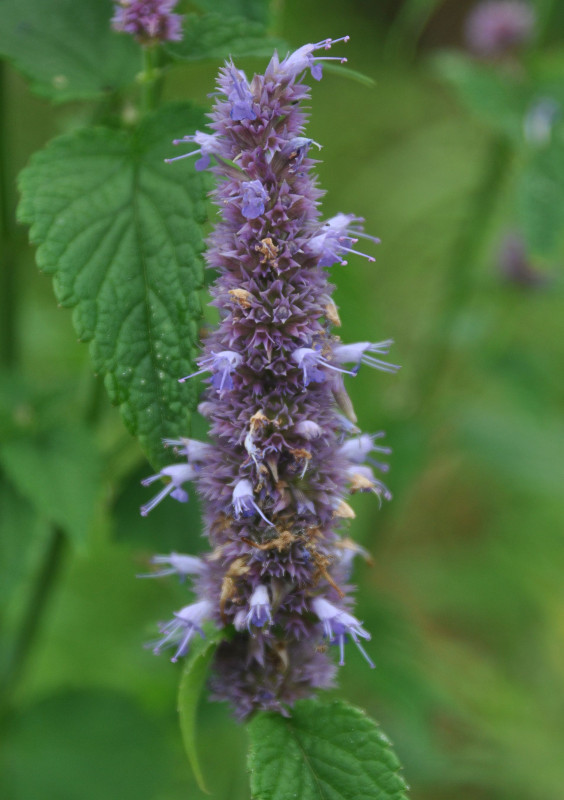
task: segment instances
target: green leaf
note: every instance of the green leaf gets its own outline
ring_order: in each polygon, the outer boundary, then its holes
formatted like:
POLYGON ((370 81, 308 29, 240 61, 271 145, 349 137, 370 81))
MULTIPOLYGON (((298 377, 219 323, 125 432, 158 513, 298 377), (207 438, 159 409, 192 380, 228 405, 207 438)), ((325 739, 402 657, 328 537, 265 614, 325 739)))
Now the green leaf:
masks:
POLYGON ((517 210, 521 227, 531 251, 536 254, 547 257, 555 256, 562 246, 564 238, 564 132, 555 130, 550 143, 532 150, 526 159, 519 177, 517 191, 517 210))
POLYGON ((265 27, 269 21, 271 0, 193 0, 192 4, 202 12, 214 12, 224 17, 234 15, 242 17, 250 21, 261 22, 265 27))
POLYGON ((193 772, 198 785, 202 791, 208 793, 198 758, 196 746, 196 715, 199 699, 204 686, 209 667, 219 643, 224 636, 224 632, 210 627, 205 627, 206 639, 199 639, 193 642, 190 652, 185 665, 179 687, 178 706, 181 730, 185 749, 193 772))
POLYGON ((81 547, 85 544, 100 496, 101 486, 101 463, 95 442, 89 431, 77 425, 66 427, 62 426, 26 435, 14 436, 0 443, 0 464, 6 475, 18 490, 47 520, 62 527, 75 543, 81 547))
POLYGON ((249 723, 250 745, 248 764, 251 774, 251 793, 254 800, 290 800, 295 797, 304 800, 405 800, 407 787, 399 773, 400 764, 392 749, 389 741, 376 724, 360 710, 341 701, 326 703, 307 699, 296 704, 288 719, 273 713, 259 713, 249 723))
POLYGON ((167 739, 167 730, 159 719, 145 710, 125 693, 98 688, 60 692, 30 704, 9 720, 9 732, 0 755, 3 797, 12 800, 100 800, 106 798, 134 798, 138 800, 152 800, 159 796, 170 796, 169 787, 174 784, 174 762, 167 739), (32 752, 33 767, 29 760, 32 752))
POLYGON ((132 134, 103 128, 86 129, 58 138, 34 156, 19 178, 22 195, 18 217, 31 225, 30 239, 38 245, 37 262, 41 270, 53 276, 56 297, 61 305, 74 308, 73 322, 81 341, 89 341, 95 371, 103 373, 111 401, 120 405, 125 424, 137 436, 152 462, 158 465, 170 460, 161 446, 162 437, 178 438, 188 432, 189 410, 195 402, 196 387, 191 383, 180 385, 177 380, 192 371, 200 312, 198 292, 202 284, 202 224, 205 219, 205 193, 208 177, 196 172, 190 160, 167 165, 162 160, 172 152, 170 141, 206 124, 202 112, 186 104, 175 104, 149 116, 132 134))
POLYGON ((522 137, 523 118, 530 100, 530 94, 526 86, 501 72, 492 66, 478 63, 465 56, 454 53, 443 53, 433 59, 432 64, 434 71, 451 85, 464 105, 490 127, 509 136, 515 140, 520 141, 522 137))
POLYGON ((57 102, 73 100, 95 99, 131 84, 140 68, 139 47, 130 36, 120 35, 111 30, 110 21, 115 7, 110 0, 95 0, 77 4, 76 0, 0 0, 0 53, 11 60, 31 81, 31 86, 34 91, 57 102))
POLYGON ((193 14, 186 15, 184 22, 184 35, 181 41, 167 46, 167 51, 172 55, 183 60, 194 61, 206 59, 222 59, 230 57, 255 56, 271 56, 274 49, 280 47, 284 51, 286 47, 282 40, 267 37, 264 25, 241 16, 234 16, 231 11, 225 14, 211 13, 200 16, 193 14))

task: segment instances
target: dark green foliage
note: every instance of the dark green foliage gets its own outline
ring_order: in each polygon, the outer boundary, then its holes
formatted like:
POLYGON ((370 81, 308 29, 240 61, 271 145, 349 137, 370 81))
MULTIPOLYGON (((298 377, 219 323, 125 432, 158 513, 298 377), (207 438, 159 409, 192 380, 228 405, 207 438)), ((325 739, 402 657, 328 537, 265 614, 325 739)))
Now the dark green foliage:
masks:
POLYGON ((308 800, 405 800, 406 785, 399 773, 400 765, 388 740, 375 723, 361 711, 340 701, 329 703, 310 700, 297 703, 288 719, 276 714, 258 713, 249 724, 250 746, 248 765, 251 775, 251 792, 254 800, 288 800, 295 798, 308 800))
POLYGON ((184 103, 156 111, 131 134, 107 129, 85 129, 57 139, 36 155, 21 175, 20 219, 31 225, 30 238, 38 246, 37 261, 40 269, 53 276, 56 296, 61 305, 74 308, 73 321, 80 340, 89 342, 94 369, 105 375, 105 381, 112 403, 119 404, 128 429, 137 436, 153 464, 167 462, 160 439, 186 435, 195 393, 193 385, 180 385, 177 380, 192 371, 198 332, 199 304, 197 293, 202 283, 202 236, 200 227, 205 218, 205 180, 190 163, 164 164, 162 159, 173 150, 170 141, 203 126, 201 112, 184 103))

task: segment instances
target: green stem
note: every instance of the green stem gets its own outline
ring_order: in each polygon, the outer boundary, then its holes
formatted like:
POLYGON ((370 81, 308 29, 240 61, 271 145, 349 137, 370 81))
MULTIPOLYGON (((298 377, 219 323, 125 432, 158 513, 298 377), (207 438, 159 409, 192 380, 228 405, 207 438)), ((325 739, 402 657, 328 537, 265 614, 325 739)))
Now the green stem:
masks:
POLYGON ((13 199, 8 175, 7 126, 6 94, 5 85, 6 81, 5 64, 0 61, 0 246, 1 250, 0 259, 0 365, 11 368, 15 365, 17 358, 16 326, 17 328, 16 277, 14 249, 13 199))
POLYGON ((475 273, 475 266, 489 232, 489 223, 501 193, 512 153, 511 144, 504 138, 495 138, 490 147, 481 181, 471 198, 467 213, 454 243, 450 263, 444 279, 443 296, 434 333, 420 372, 417 392, 421 406, 428 405, 439 383, 450 354, 453 330, 461 312, 470 297, 475 273))
POLYGON ((142 92, 142 111, 145 114, 153 110, 157 107, 159 100, 162 83, 161 71, 158 65, 158 47, 154 45, 147 45, 142 47, 143 59, 143 70, 141 74, 142 92))
POLYGON ((41 568, 27 606, 14 648, 2 681, 2 695, 0 705, 0 710, 3 716, 10 712, 11 700, 14 691, 24 675, 26 665, 48 607, 48 602, 60 571, 63 556, 66 549, 66 536, 60 527, 53 526, 50 539, 41 568))

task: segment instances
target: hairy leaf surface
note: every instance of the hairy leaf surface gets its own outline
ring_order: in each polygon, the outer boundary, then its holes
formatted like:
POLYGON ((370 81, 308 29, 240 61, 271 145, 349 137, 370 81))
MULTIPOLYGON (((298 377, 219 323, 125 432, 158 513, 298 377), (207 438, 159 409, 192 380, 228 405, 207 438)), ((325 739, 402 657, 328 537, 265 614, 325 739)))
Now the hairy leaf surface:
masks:
POLYGON ((198 292, 202 283, 202 224, 205 218, 206 177, 196 172, 190 160, 167 165, 162 159, 172 151, 171 141, 204 125, 203 113, 186 104, 174 104, 150 116, 132 134, 103 128, 86 129, 58 138, 34 156, 21 175, 20 220, 31 224, 30 239, 38 245, 37 260, 40 269, 52 275, 56 297, 61 305, 74 308, 73 321, 80 340, 89 342, 95 371, 103 373, 111 401, 120 406, 125 423, 133 434, 137 435, 152 462, 158 465, 170 460, 163 451, 161 438, 187 435, 189 412, 195 398, 195 386, 177 381, 193 370, 199 311, 198 292))
POLYGON ((341 701, 322 703, 313 699, 296 703, 288 719, 273 713, 260 713, 253 718, 249 726, 250 746, 248 765, 251 772, 251 791, 253 800, 290 800, 295 797, 304 800, 405 800, 407 787, 399 772, 400 764, 392 749, 389 741, 376 724, 360 710, 341 701))

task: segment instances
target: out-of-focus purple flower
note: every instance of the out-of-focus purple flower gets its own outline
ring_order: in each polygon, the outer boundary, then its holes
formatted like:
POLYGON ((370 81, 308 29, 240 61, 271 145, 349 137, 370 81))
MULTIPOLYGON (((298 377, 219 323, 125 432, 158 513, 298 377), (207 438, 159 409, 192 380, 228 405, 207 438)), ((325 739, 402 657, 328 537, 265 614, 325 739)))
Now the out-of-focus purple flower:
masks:
POLYGON ((190 642, 196 632, 204 639, 204 633, 201 626, 205 620, 210 618, 212 611, 212 604, 207 600, 203 600, 183 608, 174 614, 174 619, 165 624, 160 625, 159 630, 164 637, 153 645, 153 653, 160 654, 164 648, 177 647, 176 651, 171 661, 175 662, 181 657, 187 654, 190 642))
POLYGON ((535 25, 535 11, 529 3, 518 0, 487 0, 476 5, 471 11, 466 21, 465 30, 465 40, 469 49, 477 55, 484 57, 498 57, 522 47, 532 39, 535 25))
POLYGON ((167 496, 169 495, 178 501, 184 503, 188 501, 188 493, 180 487, 186 482, 194 480, 197 474, 195 468, 189 464, 174 464, 164 468, 158 473, 148 477, 142 481, 142 485, 147 486, 153 483, 163 477, 167 477, 171 479, 169 483, 154 497, 146 504, 141 507, 141 512, 142 516, 147 516, 149 512, 167 496))
POLYGON ((503 278, 512 284, 526 288, 538 288, 547 284, 547 276, 538 271, 533 265, 528 254, 523 236, 518 232, 510 232, 505 235, 500 245, 498 255, 498 267, 503 278))
POLYGON ((182 16, 172 13, 172 9, 176 6, 178 0, 118 0, 112 21, 112 26, 116 31, 130 34, 143 44, 154 44, 158 42, 173 41, 178 41, 182 39, 182 16))
POLYGON ((371 640, 370 634, 362 628, 361 623, 352 615, 343 610, 339 609, 330 602, 321 597, 315 597, 312 602, 312 609, 323 624, 324 633, 331 644, 339 645, 340 657, 339 665, 344 665, 344 647, 347 635, 349 635, 370 666, 374 668, 374 664, 359 641, 359 638, 371 640))

